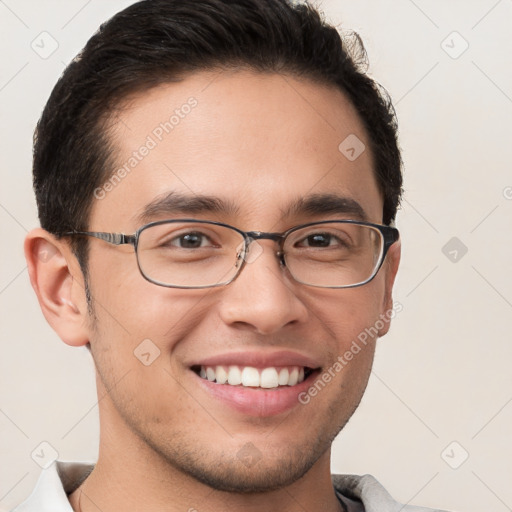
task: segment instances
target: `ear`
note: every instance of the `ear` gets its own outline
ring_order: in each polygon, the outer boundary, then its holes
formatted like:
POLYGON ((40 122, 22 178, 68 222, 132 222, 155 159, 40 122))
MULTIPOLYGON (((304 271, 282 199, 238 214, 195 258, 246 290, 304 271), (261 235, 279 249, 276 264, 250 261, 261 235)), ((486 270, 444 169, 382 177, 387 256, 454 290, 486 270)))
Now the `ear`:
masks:
POLYGON ((77 260, 66 242, 57 238, 41 228, 33 229, 26 237, 24 247, 31 284, 36 293, 42 311, 47 321, 65 343, 72 346, 83 346, 89 342, 87 301, 86 301, 83 276, 77 260))
POLYGON ((383 336, 388 332, 390 325, 390 312, 393 311, 393 301, 392 292, 401 257, 401 241, 400 239, 390 247, 386 257, 383 269, 385 273, 385 288, 382 309, 382 313, 385 319, 383 328, 379 330, 379 337, 383 336))

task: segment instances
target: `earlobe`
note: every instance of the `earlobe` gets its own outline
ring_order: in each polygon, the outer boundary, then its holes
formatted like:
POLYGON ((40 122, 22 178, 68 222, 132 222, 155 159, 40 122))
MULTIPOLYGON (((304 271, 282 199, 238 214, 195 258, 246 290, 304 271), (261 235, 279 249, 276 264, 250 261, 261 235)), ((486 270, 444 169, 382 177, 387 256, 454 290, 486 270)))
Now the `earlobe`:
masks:
POLYGON ((50 325, 64 342, 72 346, 79 346, 86 345, 89 341, 87 317, 88 313, 84 289, 83 277, 77 261, 67 244, 41 228, 36 228, 26 236, 24 248, 31 283, 36 294, 44 316, 50 325))
POLYGON ((397 240, 390 248, 386 257, 383 270, 385 270, 385 287, 382 312, 389 321, 384 322, 384 327, 379 330, 379 337, 384 336, 388 331, 390 326, 389 317, 390 319, 393 308, 393 297, 392 292, 401 257, 401 241, 397 240))

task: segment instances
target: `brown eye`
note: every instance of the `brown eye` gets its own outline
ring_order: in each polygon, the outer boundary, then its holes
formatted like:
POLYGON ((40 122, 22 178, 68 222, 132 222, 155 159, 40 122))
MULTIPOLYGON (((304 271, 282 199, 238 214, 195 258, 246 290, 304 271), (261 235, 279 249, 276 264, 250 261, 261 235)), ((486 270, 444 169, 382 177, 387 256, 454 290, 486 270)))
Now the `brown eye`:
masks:
POLYGON ((313 233, 303 238, 295 244, 298 247, 320 248, 335 247, 346 247, 348 243, 341 238, 330 233, 313 233))
POLYGON ((309 236, 304 240, 307 242, 307 246, 312 247, 326 247, 330 245, 331 243, 332 236, 331 235, 323 234, 316 234, 309 236))
POLYGON ((174 243, 171 245, 178 245, 183 248, 197 248, 203 246, 203 242, 206 237, 199 233, 188 233, 177 238, 172 241, 174 243))

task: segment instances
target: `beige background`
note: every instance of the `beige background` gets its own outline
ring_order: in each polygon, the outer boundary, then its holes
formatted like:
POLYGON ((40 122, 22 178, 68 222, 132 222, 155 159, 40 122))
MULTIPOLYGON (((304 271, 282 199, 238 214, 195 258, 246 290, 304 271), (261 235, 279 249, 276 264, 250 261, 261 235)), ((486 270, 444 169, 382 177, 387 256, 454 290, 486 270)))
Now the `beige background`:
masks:
MULTIPOLYGON (((397 220, 403 238, 403 261, 394 297, 404 306, 389 334, 379 342, 373 375, 361 407, 334 445, 333 471, 347 473, 372 473, 401 501, 467 512, 486 510, 502 512, 512 509, 512 338, 510 324, 512 309, 512 141, 511 137, 512 107, 512 1, 326 0, 321 4, 330 20, 360 32, 368 48, 372 73, 389 91, 397 107, 406 172, 406 196, 397 220)), ((26 231, 38 224, 31 186, 31 133, 57 77, 102 21, 131 2, 90 0, 1 0, 0 5, 0 125, 1 161, 0 215, 2 242, 0 274, 1 382, 0 411, 0 510, 9 510, 30 492, 41 470, 30 455, 44 440, 65 460, 92 460, 96 457, 98 428, 93 366, 85 350, 67 348, 47 326, 29 284, 21 246, 26 231), (59 44, 55 52, 44 60, 30 46, 44 30, 59 44)), ((47 35, 46 50, 52 47, 47 35)))

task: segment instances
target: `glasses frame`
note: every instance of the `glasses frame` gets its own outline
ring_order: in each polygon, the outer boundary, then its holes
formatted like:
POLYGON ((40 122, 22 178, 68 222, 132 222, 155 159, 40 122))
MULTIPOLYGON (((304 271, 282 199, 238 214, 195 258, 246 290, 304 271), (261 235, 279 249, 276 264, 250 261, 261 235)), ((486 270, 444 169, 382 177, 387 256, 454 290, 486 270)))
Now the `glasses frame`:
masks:
POLYGON ((382 266, 389 249, 400 237, 398 228, 362 221, 344 219, 340 220, 317 221, 296 226, 283 232, 244 231, 225 223, 213 221, 184 218, 185 219, 170 219, 151 222, 142 226, 132 235, 128 235, 121 233, 86 231, 73 231, 62 233, 61 236, 87 236, 99 239, 113 245, 133 245, 139 271, 146 280, 156 285, 169 288, 192 289, 201 289, 218 287, 227 285, 234 281, 240 274, 246 263, 250 245, 253 241, 267 239, 275 241, 278 245, 279 249, 276 253, 281 265, 286 268, 291 277, 297 282, 304 285, 318 288, 339 289, 359 287, 371 281, 377 274, 382 266), (182 222, 213 225, 228 228, 240 234, 244 240, 243 256, 239 256, 241 262, 234 276, 228 281, 212 285, 195 286, 170 285, 155 280, 146 275, 142 269, 139 261, 138 246, 140 235, 143 231, 154 226, 182 222), (296 279, 286 264, 286 255, 283 250, 286 239, 290 234, 300 229, 323 224, 348 224, 365 226, 373 228, 379 231, 383 239, 383 245, 380 256, 380 260, 371 276, 362 282, 350 285, 333 286, 313 285, 296 279))

